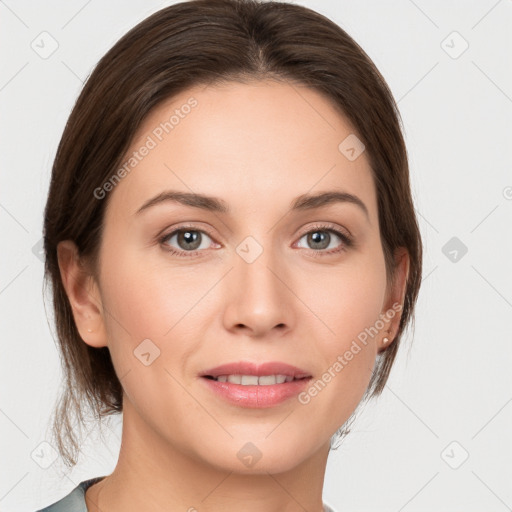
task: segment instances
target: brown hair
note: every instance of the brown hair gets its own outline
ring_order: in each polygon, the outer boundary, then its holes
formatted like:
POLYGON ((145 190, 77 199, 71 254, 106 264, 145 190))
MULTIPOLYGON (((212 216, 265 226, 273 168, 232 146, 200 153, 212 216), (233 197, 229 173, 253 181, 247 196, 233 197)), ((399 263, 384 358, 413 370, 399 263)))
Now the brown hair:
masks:
POLYGON ((368 56, 344 30, 322 15, 302 6, 271 1, 247 0, 194 0, 169 6, 148 17, 123 36, 101 59, 88 79, 69 117, 56 154, 44 216, 45 282, 51 282, 57 334, 65 380, 54 414, 53 430, 59 451, 67 465, 76 465, 77 444, 71 420, 72 412, 82 422, 82 406, 87 403, 99 419, 122 411, 122 388, 113 366, 108 347, 93 348, 82 340, 76 327, 70 303, 62 283, 57 260, 57 243, 68 239, 74 242, 94 277, 99 276, 98 250, 101 242, 103 218, 108 198, 97 200, 93 194, 96 188, 102 186, 120 165, 138 127, 151 110, 161 102, 195 85, 268 78, 307 85, 324 94, 349 121, 366 147, 377 191, 381 236, 389 284, 394 275, 394 249, 404 246, 410 254, 410 266, 400 325, 394 341, 379 355, 365 397, 377 396, 382 392, 395 358, 404 329, 411 320, 421 281, 422 245, 410 190, 407 154, 400 126, 401 118, 388 86, 368 56))

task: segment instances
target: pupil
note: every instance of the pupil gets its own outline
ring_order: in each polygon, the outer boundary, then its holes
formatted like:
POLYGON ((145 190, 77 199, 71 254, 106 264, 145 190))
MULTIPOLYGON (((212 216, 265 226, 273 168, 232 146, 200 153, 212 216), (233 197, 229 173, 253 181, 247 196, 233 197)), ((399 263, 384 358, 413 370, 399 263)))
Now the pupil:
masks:
POLYGON ((330 239, 330 235, 325 232, 318 231, 311 233, 309 236, 309 240, 314 246, 316 245, 317 246, 313 248, 320 249, 325 249, 329 244, 330 239))
POLYGON ((195 231, 181 231, 178 237, 178 241, 181 247, 181 241, 186 245, 182 248, 191 249, 195 249, 200 246, 200 241, 199 232, 195 231))

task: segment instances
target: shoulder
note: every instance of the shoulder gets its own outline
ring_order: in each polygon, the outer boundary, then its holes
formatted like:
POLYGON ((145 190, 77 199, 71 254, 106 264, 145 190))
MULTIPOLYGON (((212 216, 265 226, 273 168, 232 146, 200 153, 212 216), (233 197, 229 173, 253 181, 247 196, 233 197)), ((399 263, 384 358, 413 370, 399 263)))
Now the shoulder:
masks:
POLYGON ((85 501, 85 492, 89 487, 100 480, 105 477, 97 477, 83 481, 68 494, 56 502, 44 508, 37 511, 38 512, 88 512, 85 501))

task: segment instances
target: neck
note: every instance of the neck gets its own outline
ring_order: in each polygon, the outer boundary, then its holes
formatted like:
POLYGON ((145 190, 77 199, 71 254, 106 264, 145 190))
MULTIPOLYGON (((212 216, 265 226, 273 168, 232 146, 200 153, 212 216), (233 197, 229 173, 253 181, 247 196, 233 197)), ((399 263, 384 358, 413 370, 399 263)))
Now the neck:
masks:
POLYGON ((195 454, 186 452, 164 440, 147 425, 131 406, 128 400, 124 400, 123 429, 120 455, 114 472, 88 489, 85 496, 88 512, 132 512, 143 510, 159 512, 180 510, 190 512, 238 512, 242 507, 245 512, 322 512, 322 493, 325 469, 329 452, 329 443, 322 446, 299 464, 288 470, 273 473, 271 469, 242 473, 210 464, 195 454))

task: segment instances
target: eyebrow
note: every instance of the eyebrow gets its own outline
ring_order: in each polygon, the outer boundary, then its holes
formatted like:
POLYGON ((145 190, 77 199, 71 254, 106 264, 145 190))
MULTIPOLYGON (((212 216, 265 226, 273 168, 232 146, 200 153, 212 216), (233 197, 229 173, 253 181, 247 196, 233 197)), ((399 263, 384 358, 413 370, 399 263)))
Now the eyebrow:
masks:
MULTIPOLYGON (((176 202, 188 206, 214 212, 228 214, 230 211, 228 204, 223 200, 218 198, 197 193, 180 192, 169 190, 161 193, 145 202, 135 213, 137 215, 151 207, 166 202, 176 202)), ((328 191, 315 194, 302 194, 292 201, 290 211, 304 211, 318 208, 335 203, 350 203, 359 207, 365 214, 369 221, 369 213, 367 208, 363 201, 355 195, 346 192, 336 191, 328 191)))

